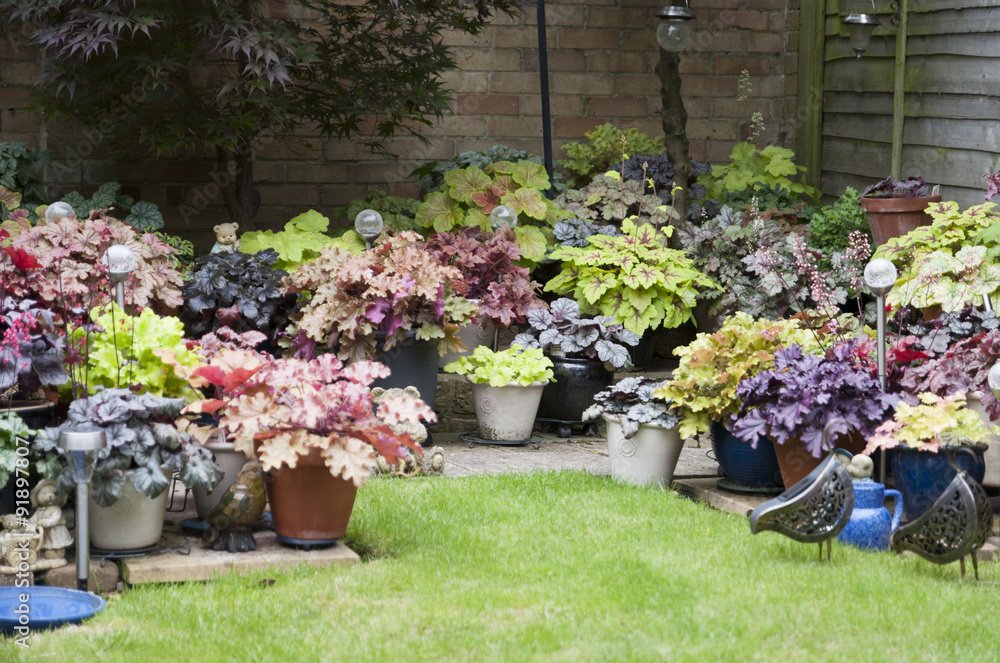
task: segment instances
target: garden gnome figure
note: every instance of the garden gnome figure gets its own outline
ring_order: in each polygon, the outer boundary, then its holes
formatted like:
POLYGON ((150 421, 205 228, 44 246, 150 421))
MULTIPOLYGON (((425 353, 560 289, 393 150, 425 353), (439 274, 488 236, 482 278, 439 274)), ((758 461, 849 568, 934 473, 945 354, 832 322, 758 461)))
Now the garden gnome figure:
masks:
POLYGON ((216 242, 210 252, 214 254, 217 253, 228 252, 230 253, 239 251, 240 246, 237 231, 240 226, 236 223, 224 223, 215 225, 213 229, 216 235, 216 242))
POLYGON ((0 575, 13 575, 25 572, 25 564, 30 571, 40 571, 66 565, 65 559, 39 559, 39 553, 44 536, 44 528, 29 520, 25 520, 15 514, 0 515, 0 523, 4 527, 0 533, 0 575))
POLYGON ((65 564, 65 549, 73 545, 73 538, 66 524, 66 520, 62 507, 66 504, 67 496, 59 494, 55 482, 46 479, 39 482, 31 494, 31 502, 36 510, 29 520, 44 529, 44 535, 39 554, 40 558, 45 559, 58 560, 65 564))

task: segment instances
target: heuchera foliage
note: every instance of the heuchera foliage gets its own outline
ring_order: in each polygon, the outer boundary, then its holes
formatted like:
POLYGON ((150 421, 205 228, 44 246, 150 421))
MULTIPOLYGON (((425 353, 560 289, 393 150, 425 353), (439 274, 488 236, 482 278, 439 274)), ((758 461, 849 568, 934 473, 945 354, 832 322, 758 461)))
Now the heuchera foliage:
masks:
POLYGON ((215 253, 199 258, 192 273, 183 286, 184 303, 179 313, 189 336, 197 338, 222 327, 227 327, 236 332, 258 331, 272 337, 288 323, 288 315, 295 302, 295 296, 285 291, 281 284, 288 272, 272 268, 279 256, 275 250, 267 250, 251 255, 235 252, 215 253))
POLYGON ((794 343, 809 353, 820 353, 819 336, 803 328, 799 320, 756 320, 742 311, 724 320, 720 329, 713 334, 699 333, 691 344, 674 349, 674 354, 680 359, 671 379, 654 394, 658 397, 672 402, 682 416, 681 434, 685 439, 708 432, 712 423, 728 424, 730 415, 738 409, 740 401, 737 395, 737 388, 741 381, 774 367, 775 352, 794 343))
POLYGON ((436 415, 424 402, 405 393, 383 397, 376 408, 372 400, 370 385, 374 380, 389 376, 389 368, 379 363, 363 360, 345 367, 334 355, 326 354, 309 361, 287 358, 270 361, 252 371, 239 372, 238 361, 229 361, 232 370, 199 370, 196 374, 215 386, 223 388, 223 397, 206 404, 191 406, 194 411, 221 412, 220 423, 240 450, 250 456, 257 454, 265 471, 275 470, 283 466, 294 468, 303 456, 318 451, 331 474, 361 486, 373 470, 377 451, 393 466, 408 452, 421 453, 421 449, 408 434, 396 432, 393 426, 402 423, 433 422, 436 415))
POLYGON ((876 376, 871 343, 860 338, 835 344, 822 356, 807 354, 796 344, 775 352, 775 368, 742 381, 737 388, 737 395, 742 401, 729 429, 738 437, 755 447, 759 436, 767 435, 777 444, 802 444, 807 452, 818 458, 837 446, 840 436, 857 433, 867 438, 888 416, 900 397, 882 391, 876 376), (829 440, 823 441, 823 428, 834 419, 839 420, 831 426, 829 440))
POLYGON ((11 241, 13 248, 29 253, 37 260, 41 268, 14 274, 6 285, 8 293, 16 297, 35 299, 55 306, 60 314, 85 311, 110 299, 113 295, 102 257, 109 246, 119 244, 128 247, 136 255, 136 267, 124 285, 126 306, 139 308, 152 307, 161 312, 172 310, 182 303, 181 292, 182 278, 171 262, 172 248, 152 233, 139 233, 133 227, 116 219, 102 215, 84 220, 63 219, 54 223, 29 227, 26 220, 11 241))
POLYGON ((627 377, 593 396, 595 403, 582 414, 584 420, 595 419, 603 415, 616 420, 620 423, 624 436, 628 439, 636 434, 642 424, 656 425, 666 428, 672 428, 678 424, 679 418, 672 408, 672 403, 656 399, 655 393, 664 387, 665 382, 645 377, 627 377))
POLYGON ((29 299, 17 300, 11 297, 3 297, 0 301, 0 393, 16 385, 16 392, 23 396, 30 396, 43 385, 59 386, 67 383, 68 377, 64 364, 65 358, 65 345, 63 337, 57 328, 55 316, 48 308, 38 306, 37 302, 29 299))
POLYGON ((420 236, 409 231, 392 237, 383 235, 371 250, 356 255, 335 247, 326 247, 315 260, 305 264, 289 276, 286 283, 293 288, 312 294, 295 317, 298 333, 297 343, 304 352, 315 351, 317 345, 336 349, 338 356, 348 361, 373 356, 375 352, 375 334, 380 331, 385 333, 384 349, 390 350, 410 331, 415 332, 417 339, 438 341, 442 355, 450 350, 461 351, 465 349, 457 335, 460 326, 469 321, 477 309, 475 304, 453 293, 452 284, 463 277, 457 268, 441 265, 420 236))
POLYGON ((560 273, 546 284, 545 290, 563 294, 571 293, 585 312, 598 312, 613 319, 635 334, 640 335, 648 329, 676 327, 693 318, 692 311, 701 292, 718 287, 713 281, 698 270, 684 252, 667 247, 666 242, 674 230, 670 225, 658 231, 653 225, 626 218, 622 225, 623 236, 593 235, 589 237, 587 247, 562 247, 553 251, 550 257, 563 263, 560 273))
POLYGON ((631 367, 630 356, 626 346, 637 346, 640 338, 607 316, 587 318, 581 316, 579 304, 570 298, 559 298, 548 306, 532 310, 528 315, 529 329, 517 335, 512 343, 528 348, 540 347, 554 356, 579 357, 602 361, 610 371, 631 367))
POLYGON ((472 353, 447 364, 444 371, 464 376, 471 382, 477 384, 487 383, 494 387, 503 387, 513 385, 525 386, 553 381, 552 362, 545 356, 540 348, 525 348, 515 343, 510 348, 495 352, 487 346, 479 346, 472 353))
MULTIPOLYGON (((184 403, 183 399, 171 399, 148 394, 138 395, 126 389, 105 389, 90 397, 77 399, 70 404, 68 420, 60 426, 41 430, 35 444, 41 452, 58 452, 58 440, 62 431, 84 427, 96 427, 106 431, 107 447, 99 451, 92 481, 94 499, 100 505, 109 506, 119 498, 125 481, 130 478, 135 489, 153 499, 169 487, 171 472, 179 472, 185 486, 211 489, 221 478, 221 473, 207 450, 192 443, 189 436, 178 431, 174 424, 184 403)), ((59 479, 61 486, 68 491, 74 484, 68 463, 59 479)))
POLYGON ((987 442, 994 432, 975 411, 967 408, 966 394, 958 393, 945 397, 926 392, 917 395, 918 404, 913 405, 903 402, 898 403, 893 417, 879 426, 869 438, 865 453, 870 454, 879 449, 890 449, 899 445, 935 453, 943 446, 957 446, 987 442))
POLYGON ((492 233, 470 228, 451 232, 436 233, 428 239, 427 246, 443 265, 454 267, 461 273, 461 277, 451 283, 454 293, 470 300, 478 300, 478 315, 489 318, 503 328, 515 323, 524 324, 527 313, 533 308, 544 305, 535 293, 541 285, 531 279, 528 269, 515 264, 522 256, 513 231, 505 227, 492 233))

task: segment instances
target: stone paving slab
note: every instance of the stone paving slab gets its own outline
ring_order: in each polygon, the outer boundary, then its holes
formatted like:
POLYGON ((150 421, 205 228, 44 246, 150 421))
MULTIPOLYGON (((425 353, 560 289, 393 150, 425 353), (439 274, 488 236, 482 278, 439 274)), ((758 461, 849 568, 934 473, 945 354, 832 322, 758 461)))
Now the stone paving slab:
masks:
MULTIPOLYGON (((173 550, 120 561, 122 578, 127 585, 200 581, 210 580, 224 574, 236 572, 243 573, 302 564, 317 566, 350 565, 360 562, 360 557, 347 546, 340 544, 327 548, 306 551, 287 547, 278 543, 273 531, 259 531, 254 534, 258 550, 246 553, 231 553, 206 549, 200 541, 188 539, 190 553, 185 555, 173 550)), ((166 545, 176 544, 175 535, 167 534, 165 540, 166 545)))
MULTIPOLYGON (((498 474, 508 472, 520 472, 554 470, 570 470, 585 471, 599 475, 611 474, 606 441, 603 437, 576 436, 564 439, 548 434, 541 435, 538 449, 529 446, 474 445, 470 447, 453 434, 440 434, 435 436, 435 443, 444 449, 445 457, 444 477, 498 474)), ((691 440, 682 451, 675 472, 675 477, 718 477, 718 464, 707 455, 708 450, 703 444, 700 448, 691 440)))

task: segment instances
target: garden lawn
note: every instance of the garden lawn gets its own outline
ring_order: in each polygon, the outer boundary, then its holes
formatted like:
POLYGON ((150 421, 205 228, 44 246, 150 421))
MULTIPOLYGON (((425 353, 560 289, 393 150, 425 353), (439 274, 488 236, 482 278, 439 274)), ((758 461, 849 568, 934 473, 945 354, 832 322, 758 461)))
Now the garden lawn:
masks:
MULTIPOLYGON (((960 580, 958 564, 940 568, 919 559, 861 552, 835 543, 832 563, 816 562, 817 546, 797 544, 771 532, 752 537, 745 518, 717 512, 667 491, 626 487, 606 478, 577 473, 538 473, 456 479, 373 479, 360 491, 349 533, 351 544, 367 561, 354 567, 316 569, 300 567, 254 576, 232 576, 210 583, 135 588, 111 600, 104 612, 86 624, 32 636, 25 660, 80 661, 217 661, 452 660, 889 661, 994 661, 1000 649, 1000 629, 995 628, 1000 602, 1000 567, 983 563, 980 582, 960 580)), ((14 660, 19 654, 8 639, 0 645, 0 661, 14 660)))

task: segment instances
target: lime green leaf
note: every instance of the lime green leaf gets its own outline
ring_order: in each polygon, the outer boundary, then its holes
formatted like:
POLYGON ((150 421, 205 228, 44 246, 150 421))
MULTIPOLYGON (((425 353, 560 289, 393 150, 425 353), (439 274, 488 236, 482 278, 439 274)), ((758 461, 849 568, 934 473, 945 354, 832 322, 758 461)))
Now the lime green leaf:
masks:
POLYGON ((601 297, 604 293, 613 288, 618 284, 618 279, 611 273, 593 271, 584 275, 579 282, 584 297, 587 302, 594 305, 601 297))
POLYGON ((448 193, 455 199, 468 204, 473 204, 473 196, 484 192, 491 184, 491 179, 484 171, 477 167, 471 166, 467 168, 454 169, 444 174, 444 181, 449 188, 448 193))
POLYGON ((522 161, 512 165, 506 172, 511 175, 515 182, 522 187, 544 191, 550 188, 551 184, 547 173, 543 165, 530 161, 522 161))
POLYGON ((521 249, 522 258, 529 261, 537 263, 544 259, 547 249, 547 243, 545 235, 537 228, 529 226, 516 226, 514 231, 521 249))
POLYGON ((291 219, 286 226, 290 229, 294 229, 302 231, 322 233, 326 232, 329 227, 329 218, 314 210, 310 210, 299 215, 291 219))
POLYGON ((512 207, 519 215, 524 214, 534 219, 543 220, 546 218, 547 209, 546 202, 541 192, 537 190, 521 187, 514 191, 506 194, 501 198, 501 202, 512 207))
POLYGON ((465 216, 458 203, 443 192, 434 192, 428 195, 417 211, 415 219, 417 224, 423 227, 433 227, 436 232, 447 232, 457 225, 461 224, 465 216))

